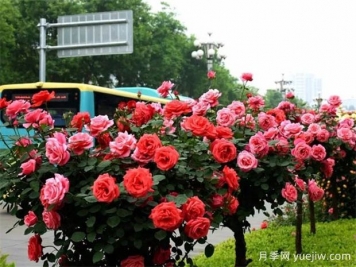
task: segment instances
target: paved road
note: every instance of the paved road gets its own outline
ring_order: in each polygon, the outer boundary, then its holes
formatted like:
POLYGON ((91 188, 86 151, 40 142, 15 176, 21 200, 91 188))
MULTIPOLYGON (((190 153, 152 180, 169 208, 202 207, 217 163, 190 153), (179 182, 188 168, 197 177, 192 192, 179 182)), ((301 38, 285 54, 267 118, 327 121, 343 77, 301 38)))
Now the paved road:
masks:
MULTIPOLYGON (((5 254, 8 254, 8 262, 15 262, 16 267, 29 267, 42 266, 41 262, 36 263, 28 260, 27 253, 27 246, 28 240, 31 235, 24 235, 25 226, 16 227, 10 232, 6 234, 6 231, 11 228, 14 224, 16 220, 14 217, 8 214, 2 209, 0 207, 0 251, 5 254)), ((232 237, 232 232, 228 229, 219 229, 212 233, 208 237, 208 241, 214 245, 232 237)), ((251 226, 260 229, 260 223, 267 217, 261 213, 257 213, 254 217, 250 217, 248 221, 250 222, 251 226)), ((51 245, 52 240, 53 240, 51 231, 42 236, 43 244, 46 245, 51 245)), ((192 255, 200 254, 204 249, 205 245, 197 245, 194 249, 192 255)))

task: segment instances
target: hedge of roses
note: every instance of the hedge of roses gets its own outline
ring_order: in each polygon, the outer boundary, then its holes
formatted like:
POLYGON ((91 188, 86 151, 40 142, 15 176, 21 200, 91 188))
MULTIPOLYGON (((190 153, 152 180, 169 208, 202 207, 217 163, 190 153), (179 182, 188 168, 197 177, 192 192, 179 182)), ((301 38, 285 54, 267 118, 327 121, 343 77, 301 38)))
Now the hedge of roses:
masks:
MULTIPOLYGON (((275 109, 265 110, 263 97, 249 94, 246 101, 233 101, 226 107, 219 106, 218 98, 222 95, 217 89, 210 89, 196 101, 183 102, 178 99, 170 102, 163 107, 159 104, 131 101, 119 103, 114 118, 109 118, 104 114, 91 118, 85 111, 66 118, 69 127, 57 130, 50 115, 45 109, 45 104, 54 94, 44 90, 33 96, 31 103, 23 100, 9 101, 1 98, 0 107, 15 128, 22 126, 28 130, 28 136, 16 136, 8 151, 1 151, 0 197, 27 228, 24 234, 33 234, 29 239, 28 254, 30 260, 44 260, 44 266, 57 263, 64 266, 183 266, 185 260, 191 264, 189 253, 197 242, 206 244, 205 255, 211 256, 214 249, 207 238, 208 230, 224 224, 236 233, 249 215, 253 214, 255 209, 265 209, 265 201, 272 203, 272 207, 279 213, 278 206, 286 200, 292 202, 300 200, 302 193, 307 193, 311 201, 318 201, 325 195, 321 184, 333 175, 345 151, 355 159, 355 127, 351 120, 336 121, 336 109, 341 103, 339 98, 334 96, 317 111, 299 109, 290 101, 282 101, 275 109), (43 244, 40 236, 49 230, 54 232, 54 244, 43 244)), ((157 90, 163 97, 171 93, 172 83, 166 82, 157 90)), ((252 75, 245 76, 244 83, 252 80, 252 75)), ((351 172, 346 165, 342 172, 351 172)))

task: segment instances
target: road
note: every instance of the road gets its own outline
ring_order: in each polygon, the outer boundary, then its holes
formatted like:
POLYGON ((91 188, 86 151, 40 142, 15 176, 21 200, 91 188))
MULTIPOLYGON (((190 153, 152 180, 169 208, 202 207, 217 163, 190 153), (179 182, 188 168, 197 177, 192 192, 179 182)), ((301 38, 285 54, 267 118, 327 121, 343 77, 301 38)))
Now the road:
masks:
MULTIPOLYGON (((2 209, 0 209, 0 251, 4 254, 8 254, 8 262, 14 262, 16 265, 16 267, 29 267, 42 266, 41 262, 36 263, 28 260, 27 253, 27 246, 28 240, 31 235, 24 235, 24 231, 26 228, 26 226, 20 226, 15 228, 10 232, 6 234, 6 231, 12 227, 16 221, 15 217, 8 214, 2 209)), ((208 238, 208 242, 215 245, 219 243, 232 237, 232 231, 225 229, 219 229, 209 234, 208 238)), ((260 228, 260 223, 267 217, 262 213, 256 213, 256 215, 247 219, 251 223, 251 227, 260 228)), ((42 243, 45 245, 51 245, 52 237, 52 232, 49 232, 42 236, 42 243)), ((202 253, 204 249, 205 245, 199 244, 195 246, 192 256, 202 253)))

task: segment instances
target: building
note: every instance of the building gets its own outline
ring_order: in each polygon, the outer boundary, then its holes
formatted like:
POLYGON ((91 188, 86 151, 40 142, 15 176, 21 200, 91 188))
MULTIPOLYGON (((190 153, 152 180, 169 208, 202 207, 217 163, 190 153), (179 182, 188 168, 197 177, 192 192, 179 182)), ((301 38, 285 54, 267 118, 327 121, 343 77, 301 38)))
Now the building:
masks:
POLYGON ((346 110, 351 111, 355 111, 356 109, 356 97, 351 97, 353 98, 343 99, 342 100, 342 107, 346 110))
POLYGON ((319 98, 317 97, 322 96, 322 80, 309 73, 295 73, 290 76, 289 80, 293 81, 292 82, 291 86, 294 90, 294 94, 299 98, 300 98, 305 101, 310 105, 315 105, 315 103, 314 99, 319 98))

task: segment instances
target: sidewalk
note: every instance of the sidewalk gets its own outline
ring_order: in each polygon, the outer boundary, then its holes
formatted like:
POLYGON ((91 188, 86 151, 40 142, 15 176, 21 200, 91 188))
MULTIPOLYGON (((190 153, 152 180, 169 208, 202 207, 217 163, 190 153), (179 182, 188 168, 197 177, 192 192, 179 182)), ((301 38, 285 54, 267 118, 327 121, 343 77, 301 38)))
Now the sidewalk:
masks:
MULTIPOLYGON (((35 267, 42 266, 41 260, 37 263, 28 260, 27 249, 28 240, 33 234, 24 235, 25 226, 19 226, 15 228, 10 232, 6 234, 6 232, 13 226, 16 221, 15 217, 8 214, 1 207, 0 212, 0 253, 9 255, 7 259, 8 262, 14 262, 17 267, 35 267)), ((219 229, 212 233, 208 237, 208 242, 215 245, 223 241, 233 237, 231 230, 225 228, 223 229, 219 229)), ((260 224, 267 217, 260 213, 256 213, 255 217, 249 217, 248 220, 251 224, 251 228, 254 227, 259 230, 260 224)), ((43 241, 42 241, 44 245, 51 245, 53 240, 52 233, 54 233, 50 231, 41 236, 43 241)), ((202 253, 204 251, 205 245, 199 244, 195 246, 192 256, 202 253)))

